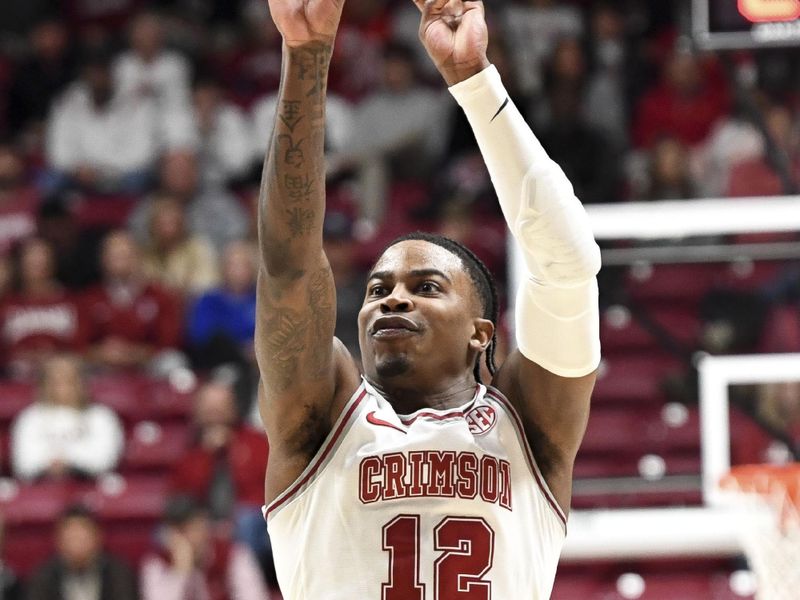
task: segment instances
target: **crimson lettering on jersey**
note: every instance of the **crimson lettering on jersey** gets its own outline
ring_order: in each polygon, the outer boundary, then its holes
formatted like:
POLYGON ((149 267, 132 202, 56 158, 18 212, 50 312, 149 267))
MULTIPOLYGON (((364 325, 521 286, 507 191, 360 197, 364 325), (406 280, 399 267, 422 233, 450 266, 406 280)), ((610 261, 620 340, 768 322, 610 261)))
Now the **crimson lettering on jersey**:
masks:
POLYGON ((367 457, 361 460, 359 472, 359 499, 364 504, 412 497, 458 497, 464 499, 473 499, 479 496, 486 503, 499 505, 512 511, 511 467, 509 462, 489 455, 479 457, 471 452, 437 451, 412 451, 407 453, 392 453, 367 457))

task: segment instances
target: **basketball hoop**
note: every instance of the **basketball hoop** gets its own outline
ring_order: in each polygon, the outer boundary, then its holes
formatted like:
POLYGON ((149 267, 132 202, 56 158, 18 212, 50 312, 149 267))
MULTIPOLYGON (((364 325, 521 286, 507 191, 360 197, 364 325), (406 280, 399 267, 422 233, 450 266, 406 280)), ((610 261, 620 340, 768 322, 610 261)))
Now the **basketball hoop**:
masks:
POLYGON ((800 463, 785 466, 763 465, 751 465, 736 467, 720 481, 720 487, 732 496, 747 511, 736 525, 739 529, 744 550, 758 583, 757 600, 791 600, 797 598, 800 587, 800 498, 800 463))

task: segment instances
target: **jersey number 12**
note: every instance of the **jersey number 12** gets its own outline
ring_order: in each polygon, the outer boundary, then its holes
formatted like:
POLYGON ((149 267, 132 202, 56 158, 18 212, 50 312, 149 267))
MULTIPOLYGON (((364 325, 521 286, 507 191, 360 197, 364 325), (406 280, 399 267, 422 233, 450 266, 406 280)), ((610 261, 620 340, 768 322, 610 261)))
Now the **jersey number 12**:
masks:
MULTIPOLYGON (((451 517, 443 518, 434 529, 434 550, 443 552, 434 564, 434 600, 489 600, 491 596, 491 583, 482 579, 492 567, 494 546, 494 532, 484 519, 473 517, 451 517)), ((383 527, 383 549, 390 554, 389 581, 382 585, 382 600, 425 600, 425 585, 419 581, 420 544, 420 515, 399 515, 383 527)))

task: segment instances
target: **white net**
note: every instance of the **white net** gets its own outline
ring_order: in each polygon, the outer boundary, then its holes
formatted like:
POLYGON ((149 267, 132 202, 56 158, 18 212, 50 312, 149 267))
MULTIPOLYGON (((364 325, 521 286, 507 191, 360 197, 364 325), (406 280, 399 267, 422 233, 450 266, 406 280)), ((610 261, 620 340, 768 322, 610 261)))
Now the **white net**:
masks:
MULTIPOLYGON (((760 482, 735 483, 729 489, 745 510, 738 526, 743 547, 758 584, 756 600, 797 600, 800 596, 800 511, 792 494, 788 492, 785 483, 765 479, 760 482)), ((797 476, 800 480, 800 471, 797 476)))

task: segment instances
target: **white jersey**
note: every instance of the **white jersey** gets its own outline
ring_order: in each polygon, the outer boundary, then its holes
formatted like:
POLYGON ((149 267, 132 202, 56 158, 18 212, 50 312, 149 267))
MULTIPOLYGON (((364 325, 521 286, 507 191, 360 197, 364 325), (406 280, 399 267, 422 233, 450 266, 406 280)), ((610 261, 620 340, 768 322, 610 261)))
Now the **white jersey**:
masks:
POLYGON ((497 390, 478 385, 473 400, 460 408, 448 410, 425 409, 402 416, 365 380, 345 407, 319 452, 295 483, 265 509, 279 583, 285 600, 548 600, 566 532, 566 519, 545 483, 527 443, 518 414, 497 390))

